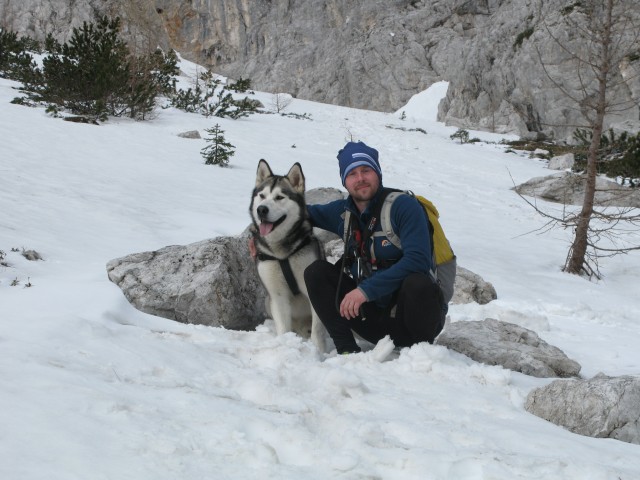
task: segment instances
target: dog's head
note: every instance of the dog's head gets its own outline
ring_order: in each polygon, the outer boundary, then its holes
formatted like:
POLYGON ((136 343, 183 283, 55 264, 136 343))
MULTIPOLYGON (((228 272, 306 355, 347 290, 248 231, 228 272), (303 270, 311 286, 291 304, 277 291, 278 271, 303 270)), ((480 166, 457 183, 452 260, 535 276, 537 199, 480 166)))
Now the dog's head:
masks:
POLYGON ((261 237, 267 237, 277 231, 284 231, 283 235, 296 223, 306 216, 306 212, 304 203, 305 179, 300 164, 296 163, 292 166, 286 176, 274 175, 266 160, 261 159, 258 165, 256 177, 256 185, 254 190, 250 209, 253 221, 261 237))

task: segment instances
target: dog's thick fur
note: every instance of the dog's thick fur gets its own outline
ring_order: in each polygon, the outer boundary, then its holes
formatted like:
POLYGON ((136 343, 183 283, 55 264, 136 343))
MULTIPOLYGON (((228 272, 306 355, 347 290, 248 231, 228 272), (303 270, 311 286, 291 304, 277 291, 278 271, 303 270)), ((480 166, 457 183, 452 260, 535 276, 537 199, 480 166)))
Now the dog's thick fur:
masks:
POLYGON ((257 169, 255 188, 253 192, 250 210, 253 223, 252 228, 257 255, 257 267, 259 275, 269 295, 267 307, 275 323, 276 331, 278 335, 293 331, 304 337, 310 337, 320 352, 326 351, 326 341, 328 334, 310 304, 303 276, 305 268, 316 260, 324 258, 320 244, 315 236, 308 215, 304 198, 305 186, 305 179, 299 162, 293 165, 286 176, 274 175, 266 160, 260 160, 257 169), (297 295, 292 292, 279 261, 288 260, 288 262, 299 291, 297 295))

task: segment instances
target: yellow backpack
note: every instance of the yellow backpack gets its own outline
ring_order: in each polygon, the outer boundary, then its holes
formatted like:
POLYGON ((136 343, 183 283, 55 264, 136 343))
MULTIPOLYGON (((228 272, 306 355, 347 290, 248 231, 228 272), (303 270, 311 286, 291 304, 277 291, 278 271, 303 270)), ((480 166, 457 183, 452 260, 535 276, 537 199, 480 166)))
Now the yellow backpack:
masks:
POLYGON ((424 197, 419 195, 415 195, 409 191, 405 192, 401 191, 391 191, 384 199, 381 210, 380 219, 382 229, 387 237, 397 248, 402 249, 401 241, 394 231, 390 219, 390 213, 392 204, 399 195, 408 194, 417 199, 424 209, 427 214, 429 220, 432 237, 432 243, 436 266, 449 262, 454 258, 454 254, 449 242, 446 237, 439 221, 439 212, 433 203, 424 197))

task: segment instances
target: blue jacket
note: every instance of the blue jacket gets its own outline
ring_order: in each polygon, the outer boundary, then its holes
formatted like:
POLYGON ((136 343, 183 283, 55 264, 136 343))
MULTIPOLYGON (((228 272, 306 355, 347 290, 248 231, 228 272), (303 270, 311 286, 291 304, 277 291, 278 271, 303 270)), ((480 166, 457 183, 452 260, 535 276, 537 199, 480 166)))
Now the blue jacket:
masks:
MULTIPOLYGON (((381 222, 377 221, 374 231, 366 246, 368 250, 372 242, 376 259, 380 261, 398 260, 387 268, 377 268, 370 277, 365 279, 358 285, 365 295, 368 301, 373 301, 380 306, 387 306, 391 298, 392 294, 400 288, 404 279, 411 273, 421 273, 428 274, 432 269, 431 240, 426 216, 423 208, 416 199, 408 195, 401 195, 391 206, 391 221, 393 228, 402 241, 402 250, 398 249, 382 234, 375 235, 375 232, 381 232, 381 222)), ((309 205, 308 210, 313 226, 338 234, 342 239, 344 231, 344 212, 348 209, 363 233, 368 226, 372 215, 371 208, 378 200, 379 192, 372 200, 366 210, 360 214, 351 197, 321 205, 309 205)), ((356 279, 355 265, 351 267, 353 275, 356 279)))

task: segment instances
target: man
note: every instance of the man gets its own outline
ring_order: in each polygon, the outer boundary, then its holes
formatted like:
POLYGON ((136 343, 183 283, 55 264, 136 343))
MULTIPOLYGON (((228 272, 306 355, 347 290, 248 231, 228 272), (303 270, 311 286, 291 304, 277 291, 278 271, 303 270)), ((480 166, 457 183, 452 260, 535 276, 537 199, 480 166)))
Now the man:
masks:
POLYGON ((402 249, 398 248, 387 239, 375 214, 382 195, 382 176, 377 150, 361 142, 348 142, 338 155, 341 179, 349 194, 349 198, 322 205, 309 205, 308 210, 313 226, 333 232, 346 239, 344 259, 335 265, 323 260, 316 261, 305 270, 305 280, 310 299, 316 312, 332 338, 339 354, 353 353, 361 351, 355 340, 352 330, 368 341, 375 344, 386 335, 390 336, 396 346, 403 347, 424 341, 432 343, 443 327, 447 308, 440 288, 432 273, 434 269, 428 220, 423 208, 416 199, 409 195, 401 195, 393 202, 390 213, 391 222, 402 243, 402 249), (349 218, 349 224, 345 226, 345 217, 349 218))

